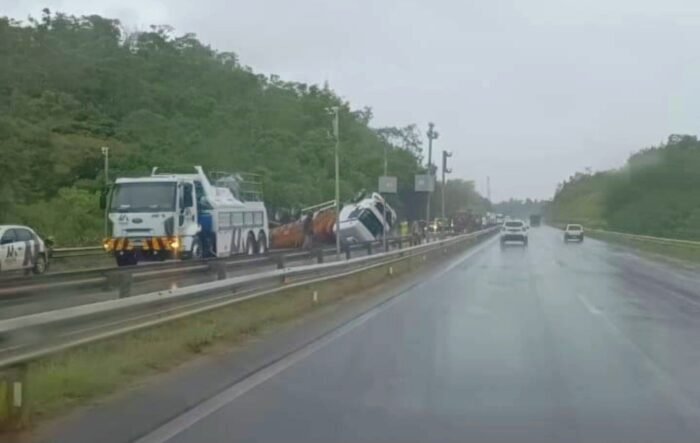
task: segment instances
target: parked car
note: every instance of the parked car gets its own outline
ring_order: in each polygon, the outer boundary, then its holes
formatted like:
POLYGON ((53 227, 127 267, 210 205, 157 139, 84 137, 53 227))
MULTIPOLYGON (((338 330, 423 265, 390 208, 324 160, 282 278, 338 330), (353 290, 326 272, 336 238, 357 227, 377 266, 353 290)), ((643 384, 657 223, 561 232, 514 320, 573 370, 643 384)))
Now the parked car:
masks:
POLYGON ((30 227, 15 225, 0 225, 0 272, 19 271, 32 272, 36 274, 42 274, 48 269, 49 259, 49 251, 45 242, 30 227))
POLYGON ((583 227, 579 224, 567 224, 564 233, 564 242, 573 241, 583 242, 584 238, 584 232, 583 227))
POLYGON ((505 245, 505 243, 513 241, 520 242, 526 247, 528 244, 528 235, 527 228, 524 222, 520 220, 508 220, 503 223, 503 225, 500 236, 501 245, 505 245))

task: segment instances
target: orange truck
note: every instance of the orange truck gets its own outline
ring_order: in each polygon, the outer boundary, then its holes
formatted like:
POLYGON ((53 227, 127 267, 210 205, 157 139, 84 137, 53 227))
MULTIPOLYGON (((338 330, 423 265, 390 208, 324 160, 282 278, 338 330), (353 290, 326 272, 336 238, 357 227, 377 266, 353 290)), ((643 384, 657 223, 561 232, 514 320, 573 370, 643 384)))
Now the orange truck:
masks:
POLYGON ((271 230, 271 248, 276 249, 303 248, 309 248, 316 244, 331 244, 335 241, 334 228, 336 221, 336 212, 334 206, 334 202, 326 203, 302 210, 306 215, 300 219, 277 227, 271 230))

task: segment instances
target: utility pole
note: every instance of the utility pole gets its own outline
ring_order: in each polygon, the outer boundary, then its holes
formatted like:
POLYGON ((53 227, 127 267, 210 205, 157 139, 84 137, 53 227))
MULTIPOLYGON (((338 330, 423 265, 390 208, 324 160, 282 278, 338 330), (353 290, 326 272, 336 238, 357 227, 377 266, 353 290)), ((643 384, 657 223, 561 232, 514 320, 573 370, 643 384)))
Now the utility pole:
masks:
POLYGON ((442 201, 441 216, 444 220, 446 216, 445 213, 445 187, 446 183, 445 178, 445 174, 448 174, 452 172, 452 170, 447 168, 447 158, 451 157, 453 153, 443 150, 442 153, 442 180, 441 193, 442 201))
MULTIPOLYGON (((109 180, 109 147, 103 146, 100 148, 104 158, 104 184, 105 188, 102 192, 108 192, 109 180)), ((105 237, 110 236, 109 230, 108 213, 108 209, 109 208, 105 207, 104 222, 104 227, 105 237)))
MULTIPOLYGON (((387 245, 387 232, 386 211, 386 206, 387 204, 386 197, 384 197, 383 212, 383 245, 385 253, 388 250, 387 245)), ((384 177, 386 177, 388 173, 387 143, 384 143, 384 177)))
POLYGON ((340 261, 340 200, 339 177, 339 107, 335 106, 330 109, 334 113, 333 130, 335 141, 335 199, 336 221, 336 228, 335 232, 336 242, 336 259, 340 261))
POLYGON ((487 188, 487 198, 490 203, 491 200, 491 193, 490 182, 490 178, 491 177, 487 176, 486 184, 487 188))
MULTIPOLYGON (((434 171, 432 163, 432 141, 438 138, 439 135, 437 131, 434 130, 434 123, 430 122, 429 127, 427 134, 429 146, 428 161, 428 174, 434 186, 434 171)), ((429 191, 427 196, 426 213, 426 223, 430 224, 429 223, 430 219, 430 208, 432 191, 429 191)))

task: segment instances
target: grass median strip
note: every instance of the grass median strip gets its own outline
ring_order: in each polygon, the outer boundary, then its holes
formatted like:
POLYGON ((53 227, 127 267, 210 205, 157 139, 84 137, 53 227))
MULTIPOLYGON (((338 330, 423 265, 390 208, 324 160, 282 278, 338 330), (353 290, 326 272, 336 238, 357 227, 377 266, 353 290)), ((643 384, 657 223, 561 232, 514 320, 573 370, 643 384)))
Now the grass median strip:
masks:
MULTIPOLYGON (((397 276, 408 273, 425 263, 423 256, 419 255, 402 261, 331 280, 283 290, 274 294, 249 300, 223 308, 71 350, 30 364, 27 374, 27 382, 30 413, 29 421, 33 422, 52 417, 134 385, 140 381, 173 368, 202 354, 229 350, 245 343, 250 339, 271 331, 306 314, 344 298, 378 286, 397 276)), ((434 252, 431 262, 436 263, 444 256, 441 252, 434 252)))

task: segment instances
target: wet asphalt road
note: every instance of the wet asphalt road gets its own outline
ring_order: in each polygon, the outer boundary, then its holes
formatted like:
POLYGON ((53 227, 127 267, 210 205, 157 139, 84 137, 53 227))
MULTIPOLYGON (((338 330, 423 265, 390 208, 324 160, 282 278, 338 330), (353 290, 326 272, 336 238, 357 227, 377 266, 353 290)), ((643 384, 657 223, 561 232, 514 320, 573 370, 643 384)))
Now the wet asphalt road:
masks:
POLYGON ((560 231, 545 227, 531 229, 529 247, 511 246, 502 249, 494 241, 437 277, 410 290, 307 355, 298 356, 283 369, 243 386, 234 386, 219 405, 195 409, 190 415, 170 424, 166 438, 146 437, 143 442, 166 441, 171 443, 226 442, 684 442, 700 442, 700 292, 696 273, 653 262, 620 248, 589 239, 582 244, 563 244, 560 231))

